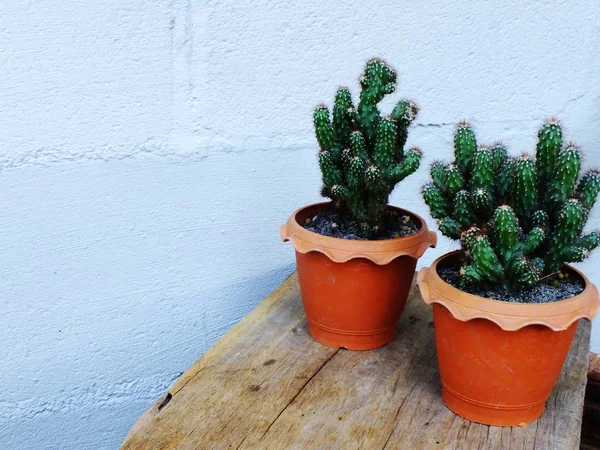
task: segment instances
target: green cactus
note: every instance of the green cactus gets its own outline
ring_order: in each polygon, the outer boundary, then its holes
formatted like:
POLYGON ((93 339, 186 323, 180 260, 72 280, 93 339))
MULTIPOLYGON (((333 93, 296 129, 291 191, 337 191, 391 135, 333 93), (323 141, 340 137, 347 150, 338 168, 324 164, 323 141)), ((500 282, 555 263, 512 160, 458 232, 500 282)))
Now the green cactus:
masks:
POLYGON ((556 118, 551 118, 543 124, 538 133, 538 143, 536 149, 536 165, 538 180, 538 195, 540 199, 546 199, 549 185, 552 179, 554 168, 556 164, 556 159, 562 146, 562 130, 556 118))
POLYGON ((430 169, 430 174, 433 184, 438 187, 442 187, 444 184, 443 179, 444 181, 444 173, 447 165, 439 161, 432 162, 430 169))
POLYGON ((474 220, 473 213, 473 208, 471 200, 471 196, 467 190, 458 191, 454 197, 453 204, 453 216, 457 222, 461 224, 461 226, 467 226, 471 224, 474 220))
POLYGON ((439 229, 444 235, 449 237, 453 239, 459 239, 461 235, 461 230, 462 228, 459 222, 454 219, 450 217, 444 217, 438 224, 439 229))
POLYGON ((491 215, 493 211, 493 198, 490 192, 483 188, 475 188, 471 193, 471 202, 474 215, 482 221, 486 221, 491 215))
POLYGON ((496 173, 501 168, 508 158, 508 153, 506 147, 502 144, 498 143, 491 147, 490 150, 493 156, 493 172, 496 173))
POLYGON ((360 158, 365 162, 369 161, 369 153, 367 149, 367 145, 363 134, 359 131, 356 130, 351 133, 350 140, 350 150, 352 155, 360 158))
POLYGON ((494 181, 494 161, 492 152, 486 146, 481 146, 475 153, 473 160, 470 187, 473 189, 481 188, 490 192, 493 191, 494 181))
POLYGON ((461 122, 455 134, 454 140, 455 160, 462 173, 467 173, 470 169, 477 147, 475 136, 472 130, 466 122, 461 122))
POLYGON ((481 231, 477 226, 473 226, 468 229, 462 232, 460 238, 461 244, 465 251, 470 252, 471 249, 476 237, 481 235, 481 231))
POLYGON ((353 105, 350 91, 344 87, 338 89, 335 98, 333 112, 333 129, 335 138, 341 147, 346 149, 350 144, 350 136, 353 130, 354 122, 356 119, 356 112, 353 105))
POLYGON ((418 108, 411 100, 400 100, 391 113, 391 118, 397 122, 398 126, 395 148, 396 152, 395 156, 398 160, 402 160, 404 156, 404 149, 408 135, 408 128, 415 119, 418 113, 418 108))
POLYGON ((373 156, 373 160, 379 167, 386 168, 391 168, 395 157, 395 146, 397 131, 396 121, 389 117, 380 120, 377 133, 377 139, 374 147, 373 156))
POLYGON ((467 273, 478 274, 478 278, 487 279, 494 281, 500 280, 504 277, 503 268, 487 236, 481 235, 475 238, 471 247, 472 263, 470 264, 471 268, 467 269, 467 273))
POLYGON ((449 214, 448 204, 446 199, 438 187, 438 186, 432 183, 424 186, 422 190, 422 194, 425 201, 430 208, 430 212, 433 218, 437 219, 441 219, 449 214))
POLYGON ((523 250, 526 254, 530 254, 536 250, 540 246, 544 240, 546 236, 544 229, 540 227, 533 227, 529 234, 525 236, 523 243, 523 250))
POLYGON ((339 184, 342 182, 342 173, 339 169, 334 159, 332 151, 327 150, 319 152, 319 164, 322 174, 324 180, 327 185, 331 186, 339 184))
POLYGON ((517 216, 509 205, 502 205, 495 210, 493 218, 493 235, 499 255, 506 261, 510 260, 511 255, 519 241, 519 226, 517 216))
POLYGON ((550 220, 548 214, 542 210, 538 210, 533 213, 532 218, 532 226, 540 228, 545 231, 549 230, 550 224, 550 220))
POLYGON ((592 250, 600 246, 600 232, 594 231, 581 237, 576 240, 575 245, 583 247, 588 250, 592 250))
POLYGON ((581 153, 572 143, 562 149, 562 131, 557 119, 550 119, 540 129, 535 159, 525 153, 517 158, 510 157, 503 145, 497 144, 490 148, 477 145, 474 133, 466 123, 460 123, 455 134, 455 160, 451 163, 435 162, 430 171, 432 182, 424 187, 422 193, 433 217, 439 221, 439 229, 447 237, 460 240, 466 261, 460 271, 463 286, 495 287, 505 289, 525 289, 533 287, 543 278, 559 271, 565 263, 582 261, 594 249, 600 246, 600 231, 583 234, 584 226, 600 192, 600 172, 594 169, 588 171, 580 177, 581 153))
POLYGON ((556 219, 556 226, 553 231, 551 237, 552 244, 549 249, 546 259, 549 270, 554 271, 559 270, 564 261, 577 262, 580 260, 573 260, 569 258, 570 252, 581 234, 587 217, 587 211, 579 200, 571 198, 564 203, 556 219))
POLYGON ((373 146, 376 140, 376 136, 379 122, 381 119, 379 110, 377 106, 379 102, 383 99, 385 95, 393 93, 395 89, 396 77, 395 71, 383 61, 379 59, 372 59, 367 62, 364 73, 360 78, 361 91, 360 95, 360 99, 357 110, 357 121, 369 145, 373 146))
POLYGON ((465 182, 461 172, 455 165, 449 165, 444 168, 443 176, 444 184, 450 195, 454 196, 456 193, 464 188, 465 182))
POLYGON ((496 180, 495 189, 496 196, 500 199, 506 199, 512 195, 512 188, 514 180, 515 173, 516 161, 514 158, 507 158, 503 164, 495 171, 496 180))
POLYGON ((421 159, 421 151, 416 148, 405 150, 409 127, 415 119, 418 112, 416 105, 407 99, 398 102, 388 117, 381 117, 377 104, 386 96, 395 90, 396 72, 381 59, 373 59, 368 61, 360 81, 361 91, 358 106, 354 107, 350 91, 346 87, 339 88, 335 96, 332 116, 326 106, 320 104, 314 111, 314 125, 316 137, 320 147, 319 164, 324 185, 320 194, 331 199, 337 207, 347 211, 350 215, 355 233, 364 238, 373 238, 380 231, 390 195, 396 184, 417 170, 421 159))
POLYGON ((536 167, 535 162, 526 154, 524 154, 516 161, 513 180, 513 195, 512 199, 514 208, 517 215, 522 222, 527 222, 537 202, 536 167))
POLYGON ((591 209, 594 205, 600 191, 600 173, 596 170, 590 170, 584 174, 578 184, 576 192, 577 194, 577 198, 581 201, 582 205, 588 209, 591 209))
POLYGON ((349 165, 346 172, 346 178, 348 183, 348 187, 352 190, 359 190, 363 188, 365 180, 364 174, 365 172, 364 161, 358 156, 352 156, 349 165))
POLYGON ((404 160, 398 164, 392 167, 389 173, 392 182, 394 186, 408 176, 415 172, 418 168, 422 157, 422 153, 420 149, 416 147, 412 147, 405 153, 404 160))
POLYGON ((574 145, 570 145, 560 150, 556 159, 556 164, 553 173, 553 178, 549 182, 549 201, 552 206, 561 204, 574 195, 581 165, 581 156, 579 151, 574 145))
POLYGON ((324 105, 320 105, 315 108, 313 116, 315 131, 316 135, 321 151, 332 151, 337 150, 337 144, 334 135, 334 131, 330 119, 329 109, 324 105))

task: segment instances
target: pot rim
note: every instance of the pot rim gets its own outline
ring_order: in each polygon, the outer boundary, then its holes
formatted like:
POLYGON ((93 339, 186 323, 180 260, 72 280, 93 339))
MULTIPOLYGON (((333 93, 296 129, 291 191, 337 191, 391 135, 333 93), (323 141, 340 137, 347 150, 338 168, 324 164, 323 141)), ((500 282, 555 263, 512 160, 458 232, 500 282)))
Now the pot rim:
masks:
POLYGON ((500 300, 486 298, 465 292, 445 282, 437 273, 437 265, 445 259, 461 253, 454 250, 437 258, 430 267, 421 269, 418 275, 417 280, 424 302, 428 304, 438 303, 444 306, 457 320, 466 321, 479 318, 490 320, 506 331, 514 331, 529 325, 544 325, 555 331, 565 330, 574 322, 582 318, 592 320, 596 315, 600 307, 600 300, 597 288, 583 273, 568 264, 567 267, 581 277, 585 284, 584 290, 576 296, 562 300, 546 303, 513 303, 500 300))
POLYGON ((435 232, 429 231, 426 222, 418 215, 410 211, 390 205, 388 207, 412 217, 420 223, 419 230, 407 236, 390 239, 378 240, 354 240, 331 237, 322 235, 304 228, 297 220, 297 215, 310 208, 321 209, 331 206, 332 202, 319 202, 301 207, 292 213, 285 224, 281 226, 280 233, 282 241, 291 241, 297 251, 304 254, 313 251, 319 252, 329 257, 332 261, 340 263, 356 258, 365 258, 379 265, 389 264, 393 260, 398 257, 407 255, 416 259, 422 256, 426 249, 437 245, 437 236, 435 232))

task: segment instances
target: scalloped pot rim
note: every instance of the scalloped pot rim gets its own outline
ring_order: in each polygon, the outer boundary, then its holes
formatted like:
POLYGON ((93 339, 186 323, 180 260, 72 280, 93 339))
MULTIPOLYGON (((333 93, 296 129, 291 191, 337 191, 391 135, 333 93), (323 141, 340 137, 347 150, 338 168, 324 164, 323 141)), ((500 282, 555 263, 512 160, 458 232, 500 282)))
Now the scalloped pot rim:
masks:
POLYGON ((290 216, 285 224, 281 226, 280 234, 283 241, 291 241, 297 251, 303 254, 313 251, 323 253, 334 262, 341 263, 357 258, 365 258, 378 265, 384 265, 401 256, 408 256, 417 259, 423 255, 427 248, 437 245, 437 236, 435 232, 429 231, 425 222, 422 218, 413 212, 389 205, 389 207, 404 214, 408 215, 420 223, 420 229, 416 232, 404 237, 391 239, 372 241, 351 240, 325 236, 304 228, 301 224, 307 217, 312 217, 318 212, 331 207, 331 202, 323 202, 309 205, 298 209, 290 216))
POLYGON ((529 325, 544 325, 555 331, 565 330, 574 322, 583 318, 591 320, 595 317, 600 307, 600 302, 598 290, 584 274, 571 266, 566 266, 581 277, 585 283, 584 291, 574 297, 556 302, 531 304, 519 303, 511 303, 494 299, 490 299, 467 293, 450 285, 441 279, 437 273, 437 265, 444 259, 458 255, 461 251, 456 251, 444 255, 436 259, 430 267, 421 269, 418 275, 417 280, 424 302, 428 304, 436 303, 446 307, 456 320, 465 321, 476 319, 486 319, 497 324, 502 329, 508 331, 514 331, 529 325))

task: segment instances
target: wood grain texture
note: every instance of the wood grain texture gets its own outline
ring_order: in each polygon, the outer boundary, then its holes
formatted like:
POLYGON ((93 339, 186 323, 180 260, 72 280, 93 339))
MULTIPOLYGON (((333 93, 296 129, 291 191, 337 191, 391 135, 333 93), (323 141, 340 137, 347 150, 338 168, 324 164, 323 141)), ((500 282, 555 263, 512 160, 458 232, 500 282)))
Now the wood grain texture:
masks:
POLYGON ((453 414, 443 405, 437 368, 431 311, 420 299, 417 289, 414 285, 396 337, 392 343, 374 351, 354 352, 329 348, 317 343, 308 336, 296 279, 293 275, 178 379, 165 395, 133 426, 121 449, 491 449, 578 449, 588 362, 590 322, 581 321, 566 364, 542 418, 526 427, 491 427, 469 422, 453 414))

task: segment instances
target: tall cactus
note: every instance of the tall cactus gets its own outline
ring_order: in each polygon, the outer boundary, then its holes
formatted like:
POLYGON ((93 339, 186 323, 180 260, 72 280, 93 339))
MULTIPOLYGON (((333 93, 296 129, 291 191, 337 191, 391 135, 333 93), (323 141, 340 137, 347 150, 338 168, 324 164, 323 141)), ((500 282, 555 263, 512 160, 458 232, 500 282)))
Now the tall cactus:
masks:
POLYGON ((536 149, 536 167, 538 175, 538 198, 545 202, 547 196, 547 192, 543 191, 551 181, 556 162, 557 156, 562 146, 562 130, 556 118, 551 118, 543 124, 538 133, 538 143, 536 149))
POLYGON ((600 172, 592 168, 580 177, 581 153, 573 144, 562 147, 562 131, 557 119, 550 119, 539 130, 535 161, 528 153, 516 158, 510 157, 502 144, 491 147, 478 146, 473 132, 466 122, 459 124, 455 134, 455 161, 450 164, 435 162, 431 167, 432 182, 424 186, 422 192, 432 216, 439 221, 439 230, 451 239, 460 239, 466 261, 460 271, 462 281, 465 285, 494 286, 506 289, 520 289, 533 287, 545 276, 558 272, 565 263, 582 261, 590 251, 600 245, 600 232, 582 233, 589 214, 600 192, 600 172))
POLYGON ((382 218, 385 213, 389 197, 396 184, 418 169, 422 154, 417 147, 404 151, 409 127, 415 119, 419 109, 409 100, 399 100, 389 117, 381 117, 378 104, 385 96, 395 91, 396 73, 390 66, 380 59, 373 59, 368 61, 360 81, 361 90, 359 103, 355 110, 349 89, 343 87, 338 90, 335 96, 332 116, 325 105, 316 106, 313 117, 316 136, 320 147, 319 162, 324 185, 321 193, 332 200, 337 206, 350 212, 356 233, 365 238, 373 238, 381 228, 382 218))

